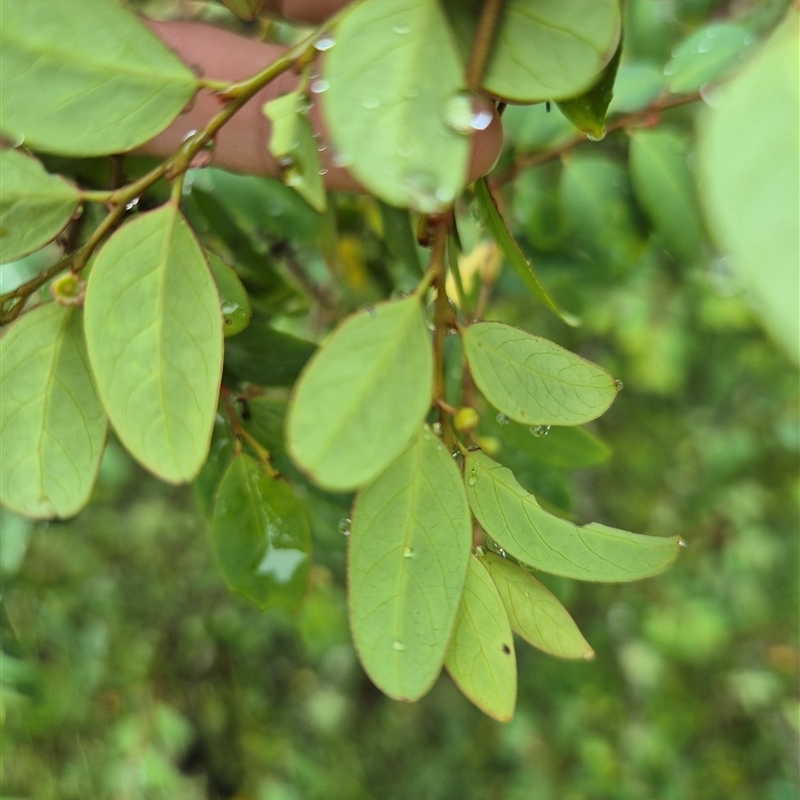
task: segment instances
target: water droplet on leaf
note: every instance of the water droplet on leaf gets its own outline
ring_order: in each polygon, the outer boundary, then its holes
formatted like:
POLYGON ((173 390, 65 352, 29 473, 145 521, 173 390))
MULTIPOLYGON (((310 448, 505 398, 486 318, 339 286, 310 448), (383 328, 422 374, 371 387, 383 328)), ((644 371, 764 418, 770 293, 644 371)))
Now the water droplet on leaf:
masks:
POLYGON ((374 109, 380 107, 381 104, 379 99, 370 97, 372 98, 366 98, 362 103, 363 107, 369 109, 374 109))
POLYGON ((394 641, 392 646, 394 650, 399 651, 405 650, 405 646, 402 642, 398 641, 394 641))
POLYGON ((476 470, 472 469, 468 477, 468 482, 467 480, 469 486, 473 487, 477 484, 477 479, 476 470))
POLYGON ((396 34, 400 35, 404 35, 408 34, 411 30, 411 25, 404 23, 398 23, 393 26, 393 30, 396 34))
POLYGON ((536 425, 529 428, 531 434, 537 437, 541 437, 545 436, 549 433, 551 425, 536 425))
POLYGON ((446 106, 444 114, 445 122, 452 130, 463 135, 471 135, 474 131, 485 130, 493 120, 494 108, 492 101, 488 98, 478 94, 467 92, 462 92, 451 97, 446 106))
POLYGON ((312 82, 309 87, 311 92, 315 94, 323 93, 329 89, 330 85, 328 81, 324 79, 317 79, 312 82))
POLYGON ((410 558, 414 556, 414 552, 412 548, 410 547, 405 547, 403 551, 403 554, 404 558, 410 558))
POLYGON ((499 413, 496 416, 496 421, 499 425, 503 426, 507 426, 510 422, 508 417, 505 414, 499 413))
POLYGON ((624 382, 618 379, 614 381, 615 390, 620 391, 624 388, 624 382))
POLYGON ((346 536, 349 536, 351 532, 350 528, 352 523, 351 519, 347 518, 344 518, 339 521, 338 526, 337 526, 340 533, 346 536))
POLYGON ((336 43, 335 39, 332 34, 326 33, 321 36, 315 41, 314 46, 315 49, 321 52, 331 49, 336 43))

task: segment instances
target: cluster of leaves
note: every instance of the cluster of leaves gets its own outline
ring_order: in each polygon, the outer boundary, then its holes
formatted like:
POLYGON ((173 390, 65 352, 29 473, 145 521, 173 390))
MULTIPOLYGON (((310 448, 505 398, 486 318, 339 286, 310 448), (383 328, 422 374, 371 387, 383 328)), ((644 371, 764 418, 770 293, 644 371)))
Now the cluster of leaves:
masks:
MULTIPOLYGON (((502 422, 512 420, 543 436, 553 426, 578 426, 603 414, 621 387, 607 372, 557 345, 503 323, 473 321, 459 269, 460 228, 449 211, 464 191, 470 136, 492 120, 478 89, 516 104, 558 100, 565 115, 592 138, 600 138, 620 58, 620 15, 616 0, 558 6, 510 0, 497 18, 496 48, 484 43, 485 68, 472 75, 485 21, 480 4, 365 0, 252 78, 230 86, 212 86, 183 65, 130 15, 108 0, 61 4, 42 26, 38 4, 15 2, 5 11, 2 43, 3 135, 18 147, 64 156, 98 156, 132 149, 168 126, 201 87, 215 88, 226 104, 206 129, 193 133, 174 156, 120 189, 101 191, 65 180, 19 149, 1 151, 3 261, 13 261, 51 242, 86 203, 108 204, 110 212, 71 253, 8 297, 7 319, 17 317, 36 288, 69 267, 49 288, 55 302, 35 305, 10 326, 0 343, 3 435, 0 498, 9 508, 35 519, 70 517, 86 505, 100 465, 108 426, 138 462, 167 483, 196 481, 212 521, 219 563, 229 585, 261 605, 298 602, 305 593, 311 564, 306 483, 296 469, 327 493, 357 493, 347 532, 350 621, 355 645, 366 672, 388 696, 413 701, 429 690, 444 664, 463 692, 488 714, 505 721, 513 712, 516 684, 512 631, 546 652, 571 659, 593 655, 562 603, 521 565, 585 581, 629 581, 661 572, 676 556, 680 537, 646 537, 594 524, 581 527, 543 508, 506 467, 490 459, 491 443, 478 433, 477 388, 502 422), (257 217, 259 208, 216 209, 213 191, 185 198, 185 172, 212 148, 214 135, 239 106, 283 70, 309 64, 317 49, 325 53, 320 77, 307 65, 297 90, 264 106, 274 131, 267 146, 282 168, 284 181, 318 213, 328 213, 320 154, 308 117, 309 97, 319 96, 335 159, 384 202, 420 213, 432 246, 429 267, 406 297, 372 305, 346 318, 309 360, 314 347, 265 322, 287 286, 258 253, 230 244, 242 217, 257 217), (148 213, 125 214, 164 177, 174 182, 170 198, 148 213), (474 547, 472 514, 501 557, 474 547), (64 41, 82 41, 93 57, 77 65, 64 41), (433 284, 436 296, 430 337, 423 307, 433 284), (446 291, 448 263, 460 304, 451 308, 446 291), (463 385, 448 393, 447 374, 465 369, 463 385), (220 239, 239 273, 212 251, 220 239), (456 332, 464 358, 454 361, 449 332, 456 332), (253 358, 267 365, 268 379, 254 377, 253 358), (294 384, 290 400, 266 389, 294 384), (52 89, 28 100, 40 83, 52 89)), ((631 168, 642 203, 665 234, 686 241, 699 226, 687 210, 676 220, 662 213, 662 186, 650 179, 653 162, 670 162, 669 189, 681 200, 691 188, 679 143, 667 134, 641 133, 631 147, 631 168)), ((574 324, 547 294, 509 232, 484 181, 474 189, 484 220, 520 279, 557 317, 574 324)), ((402 216, 394 244, 412 274, 420 268, 407 216, 402 216)), ((590 436, 565 434, 580 452, 598 446, 590 436)), ((609 173, 609 165, 586 161, 583 174, 609 173)), ((383 216, 387 248, 394 213, 387 205, 383 216)), ((573 168, 561 186, 580 185, 580 172, 573 168)), ((602 213, 615 218, 614 197, 606 197, 602 213)))

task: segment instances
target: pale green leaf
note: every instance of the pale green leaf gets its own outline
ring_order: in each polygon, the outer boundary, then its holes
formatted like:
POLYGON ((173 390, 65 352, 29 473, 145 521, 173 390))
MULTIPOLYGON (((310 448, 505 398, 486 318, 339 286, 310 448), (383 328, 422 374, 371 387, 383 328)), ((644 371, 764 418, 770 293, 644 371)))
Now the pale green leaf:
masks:
POLYGON ((599 416, 607 410, 618 391, 614 379, 600 367, 547 340, 499 322, 484 322, 471 325, 462 331, 465 355, 476 385, 493 406, 512 420, 529 425, 555 425, 566 426, 582 424, 599 416))
POLYGON ((566 118, 592 141, 598 141, 604 138, 606 133, 605 119, 613 96, 616 78, 622 51, 622 45, 620 44, 611 60, 602 71, 599 77, 592 86, 579 96, 559 101, 558 106, 566 118))
POLYGON ((595 652, 586 641, 569 613, 555 596, 534 576, 509 560, 487 552, 482 559, 501 597, 513 631, 534 647, 555 656, 572 659, 591 659, 595 652))
POLYGON ((451 32, 437 0, 368 0, 355 5, 336 27, 336 45, 327 53, 322 72, 330 88, 320 95, 324 118, 340 162, 371 192, 395 206, 409 206, 427 214, 448 207, 465 184, 469 152, 469 138, 447 123, 448 105, 465 86, 460 60, 451 32))
POLYGON ((262 608, 275 604, 295 606, 305 594, 310 568, 310 531, 302 508, 289 485, 281 479, 269 477, 259 462, 242 453, 234 459, 223 478, 217 496, 213 517, 214 546, 226 581, 231 589, 241 593, 262 608))
POLYGON ((263 113, 272 122, 272 131, 269 143, 269 151, 278 163, 284 183, 294 189, 316 212, 325 213, 327 200, 323 178, 321 159, 308 115, 308 99, 305 92, 297 91, 282 96, 263 105, 263 113))
POLYGON ((234 14, 242 19, 249 21, 253 20, 258 14, 264 4, 265 0, 222 0, 230 10, 234 14))
POLYGON ((372 479, 393 461, 410 440, 429 407, 432 388, 432 356, 430 338, 422 314, 419 297, 414 296, 395 302, 383 303, 348 317, 310 361, 296 385, 287 421, 287 444, 290 455, 321 487, 334 491, 352 490, 372 479))
POLYGON ((703 242, 703 232, 700 212, 695 191, 694 178, 689 167, 687 143, 684 138, 669 129, 660 128, 655 130, 632 131, 629 157, 631 180, 637 198, 669 250, 689 263, 698 257, 703 242))
POLYGON ((800 249, 800 151, 797 146, 800 139, 800 64, 798 14, 793 10, 756 59, 721 92, 719 107, 708 110, 701 126, 698 147, 701 195, 710 226, 722 251, 730 254, 731 265, 752 296, 763 323, 795 361, 800 361, 800 324, 798 306, 800 287, 798 256, 800 249))
POLYGON ((80 193, 73 185, 59 176, 48 174, 37 160, 12 149, 0 150, 0 263, 8 263, 36 250, 53 240, 67 224, 79 205, 80 193))
POLYGON ((0 342, 0 501, 14 511, 32 518, 63 518, 75 515, 87 503, 97 475, 106 438, 107 422, 91 376, 84 340, 82 313, 74 307, 65 308, 52 303, 40 306, 24 315, 7 329, 0 342))
POLYGON ((224 328, 224 334, 226 338, 242 332, 250 323, 252 316, 252 310, 247 293, 241 281, 235 271, 218 256, 210 252, 205 252, 217 286, 221 302, 224 328))
POLYGON ((697 30, 674 48, 672 57, 664 68, 668 89, 674 93, 688 93, 700 89, 704 84, 722 77, 741 57, 747 48, 754 40, 753 34, 746 28, 732 24, 715 22, 697 30))
POLYGON ((471 518, 459 471, 446 447, 426 428, 422 428, 401 455, 374 481, 358 494, 354 508, 348 558, 348 583, 351 629, 356 649, 367 674, 380 689, 392 698, 413 701, 425 694, 439 675, 462 595, 471 544, 471 518))
POLYGON ((44 151, 70 155, 98 155, 126 151, 144 143, 167 127, 191 99, 199 87, 197 77, 134 16, 113 0, 4 0, 0 33, 0 92, 3 98, 2 132, 7 138, 44 151))
MULTIPOLYGON (((528 103, 572 97, 588 88, 612 57, 619 41, 621 26, 618 0, 505 0, 492 54, 483 79, 483 87, 490 93, 511 101, 528 103)), ((460 40, 465 57, 473 37, 482 2, 478 0, 447 0, 447 6, 460 40)))
POLYGON ((516 699, 517 675, 513 638, 508 616, 496 587, 481 559, 471 556, 455 626, 447 651, 445 665, 450 676, 467 698, 488 715, 502 722, 509 721, 513 714, 516 699))
POLYGON ((89 277, 85 301, 87 345, 100 396, 121 441, 136 459, 165 481, 176 483, 192 480, 207 458, 216 409, 222 362, 222 321, 219 296, 201 247, 179 210, 171 203, 159 209, 139 216, 126 223, 99 251, 89 277))
POLYGON ((519 485, 511 472, 478 451, 468 453, 466 468, 467 493, 472 510, 483 528, 496 543, 519 561, 546 572, 582 580, 602 582, 618 582, 634 580, 654 575, 669 566, 677 557, 680 540, 679 536, 659 537, 635 534, 594 523, 580 527, 569 521, 552 516, 541 508, 534 497, 519 485))
POLYGON ((484 177, 475 183, 475 192, 488 229, 499 246, 509 264, 525 286, 540 302, 565 323, 575 327, 580 321, 574 316, 561 310, 551 298, 542 285, 501 216, 484 177))
POLYGON ((664 86, 664 77, 662 69, 652 63, 645 61, 635 61, 621 64, 614 85, 613 97, 609 106, 609 112, 616 113, 629 113, 641 110, 657 99, 664 86))

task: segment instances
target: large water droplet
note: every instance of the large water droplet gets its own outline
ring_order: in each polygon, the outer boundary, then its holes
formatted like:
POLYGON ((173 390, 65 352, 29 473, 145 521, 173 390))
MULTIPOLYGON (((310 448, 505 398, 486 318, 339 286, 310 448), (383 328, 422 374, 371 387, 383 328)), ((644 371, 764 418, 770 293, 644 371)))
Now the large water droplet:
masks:
POLYGON ((461 92, 450 98, 445 107, 444 116, 446 124, 455 131, 464 135, 469 135, 475 131, 487 129, 493 118, 494 106, 490 99, 478 94, 467 92, 461 92))
POLYGON ((398 641, 394 641, 392 646, 394 650, 399 651, 405 650, 405 646, 402 642, 398 641))
POLYGON ((551 425, 536 425, 529 428, 531 434, 536 437, 541 437, 545 436, 549 433, 551 425))
POLYGON ((508 417, 505 414, 499 413, 496 416, 496 421, 499 425, 503 426, 507 426, 510 422, 508 417))
POLYGON ((352 523, 351 519, 347 518, 342 518, 339 522, 337 527, 339 532, 345 536, 349 536, 351 532, 350 528, 352 523))
POLYGON ((590 141, 597 142, 601 141, 605 138, 606 134, 606 129, 604 125, 598 135, 589 131, 585 133, 586 138, 590 141))
POLYGON ((325 33, 316 40, 314 44, 314 48, 319 51, 322 52, 329 50, 336 44, 336 40, 331 33, 325 33))
POLYGON ((315 94, 319 94, 326 91, 331 87, 328 81, 322 78, 315 80, 310 84, 310 91, 315 94))

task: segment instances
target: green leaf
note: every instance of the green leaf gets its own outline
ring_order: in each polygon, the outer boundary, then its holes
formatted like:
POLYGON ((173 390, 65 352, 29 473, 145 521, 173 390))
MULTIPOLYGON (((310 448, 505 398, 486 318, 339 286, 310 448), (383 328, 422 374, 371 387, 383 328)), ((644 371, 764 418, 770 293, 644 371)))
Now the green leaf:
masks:
POLYGON ((421 278, 423 274, 416 242, 408 210, 395 208, 379 201, 378 203, 380 211, 385 244, 390 256, 403 264, 408 275, 416 279, 421 278))
POLYGON ((3 0, 3 25, 0 31, 0 92, 3 98, 2 133, 8 138, 39 150, 75 156, 100 155, 130 150, 154 137, 171 123, 199 89, 198 78, 133 15, 111 0, 60 0, 56 4, 40 0, 3 0))
POLYGON ((701 124, 698 148, 700 179, 699 186, 710 226, 722 251, 730 254, 731 267, 750 292, 762 322, 795 361, 800 363, 800 336, 797 299, 800 294, 800 273, 796 256, 800 250, 800 200, 797 177, 800 172, 798 152, 800 109, 798 78, 798 14, 793 10, 753 62, 722 91, 719 107, 708 110, 701 124))
POLYGON ((287 405, 286 401, 265 397, 257 397, 246 401, 246 411, 243 416, 247 430, 269 451, 283 450, 283 431, 287 405))
POLYGON ((632 131, 629 157, 631 179, 637 198, 669 250, 690 263, 698 257, 704 240, 700 211, 697 201, 693 176, 689 167, 687 143, 683 137, 667 129, 660 128, 656 130, 632 131))
POLYGON ((529 425, 579 425, 598 417, 607 410, 618 391, 614 379, 601 368, 547 340, 498 322, 484 322, 471 325, 462 331, 465 354, 473 377, 479 389, 493 406, 512 420, 529 425))
POLYGON ((257 16, 264 4, 265 0, 222 0, 232 13, 244 20, 251 21, 257 16))
POLYGON ((80 202, 80 193, 71 183, 56 175, 49 175, 37 160, 12 149, 0 150, 0 263, 12 262, 40 248, 52 240, 61 232, 75 212, 80 202))
POLYGON ((664 73, 667 77, 667 88, 674 93, 689 93, 700 89, 704 84, 721 78, 741 57, 747 48, 754 40, 753 34, 746 28, 726 23, 713 23, 695 31, 686 39, 674 48, 672 57, 664 68, 664 73))
POLYGON ((432 388, 432 355, 430 339, 422 314, 419 298, 412 296, 403 300, 381 304, 348 317, 311 360, 296 385, 287 420, 287 444, 290 455, 319 485, 332 491, 347 491, 358 487, 377 476, 406 446, 423 419, 430 404, 432 388))
MULTIPOLYGON (((505 0, 493 50, 483 80, 483 88, 489 93, 514 102, 529 103, 573 97, 588 88, 613 56, 620 38, 621 23, 618 0, 572 0, 568 3, 561 0, 505 0)), ((456 30, 465 58, 471 44, 482 4, 481 0, 447 0, 446 5, 456 30)))
POLYGON ((420 429, 412 442, 377 479, 357 494, 348 554, 348 584, 351 628, 358 656, 371 680, 391 698, 413 701, 427 693, 440 671, 460 603, 471 546, 471 518, 459 471, 443 444, 426 428, 420 429))
POLYGON ((193 482, 194 493, 201 510, 206 517, 212 518, 218 490, 223 478, 227 471, 234 457, 234 447, 236 439, 227 423, 218 421, 213 428, 211 443, 207 459, 200 472, 193 482))
POLYGON ((447 123, 448 103, 457 102, 464 85, 461 63, 449 26, 437 0, 366 0, 355 5, 336 27, 336 45, 327 53, 322 72, 330 88, 320 95, 323 115, 339 159, 368 190, 392 205, 409 206, 427 214, 451 205, 466 180, 469 152, 469 138, 447 123))
POLYGON ((272 132, 268 147, 280 167, 284 183, 293 189, 315 210, 321 214, 327 209, 327 199, 321 169, 321 160, 307 112, 308 100, 305 91, 296 91, 272 100, 263 106, 263 114, 272 122, 272 132))
POLYGON ((485 553, 482 559, 501 597, 513 631, 534 647, 557 657, 572 659, 590 659, 594 657, 594 651, 586 641, 569 613, 555 596, 537 578, 507 559, 491 553, 485 553))
POLYGON ((224 375, 226 383, 250 383, 267 387, 287 387, 293 384, 317 348, 313 343, 279 331, 271 327, 263 315, 256 313, 248 328, 233 339, 226 341, 225 352, 224 375))
POLYGON ((7 329, 0 343, 0 501, 13 511, 36 519, 65 518, 77 514, 87 502, 97 475, 106 438, 107 422, 90 373, 84 340, 82 312, 73 307, 66 308, 50 303, 28 312, 7 329))
POLYGON ((310 532, 303 510, 289 485, 281 479, 269 477, 258 461, 242 453, 234 459, 224 477, 219 490, 213 516, 213 535, 215 548, 225 580, 231 589, 242 594, 262 608, 275 604, 296 606, 305 594, 310 568, 310 532))
POLYGON ((207 251, 206 255, 220 296, 225 338, 241 333, 250 323, 252 316, 252 310, 247 293, 235 271, 218 256, 213 253, 207 251))
POLYGON ((660 94, 664 86, 664 77, 662 69, 654 64, 644 61, 637 61, 622 64, 619 69, 614 86, 614 93, 608 110, 613 113, 629 113, 641 110, 654 101, 660 94))
POLYGON ((634 580, 654 575, 669 566, 677 558, 680 536, 658 537, 635 534, 594 523, 580 527, 569 521, 554 517, 542 509, 533 497, 518 484, 510 470, 499 465, 480 452, 475 450, 467 455, 466 473, 467 492, 472 510, 483 528, 505 551, 522 562, 545 572, 583 580, 602 582, 617 582, 634 580))
POLYGON ((513 637, 508 616, 496 587, 481 559, 471 555, 462 597, 445 660, 446 669, 463 694, 486 714, 502 722, 509 721, 513 715, 517 689, 517 673, 513 637))
POLYGON ((506 259, 522 282, 531 293, 536 298, 566 324, 573 326, 580 324, 578 318, 561 310, 554 302, 541 284, 500 214, 484 177, 475 183, 475 193, 488 229, 502 251, 506 259))
POLYGON ((206 460, 215 417, 222 362, 222 321, 219 299, 212 276, 196 237, 175 205, 171 204, 134 218, 117 231, 99 251, 89 277, 85 302, 87 347, 100 396, 121 442, 145 467, 167 482, 182 483, 195 477, 206 460))
POLYGON ((601 156, 573 156, 565 160, 559 193, 568 233, 573 240, 575 249, 609 264, 619 271, 630 265, 641 256, 645 243, 636 215, 627 172, 609 159, 601 156))
POLYGON ((569 121, 592 141, 600 141, 605 137, 606 131, 605 120, 613 96, 616 77, 619 66, 622 50, 622 45, 620 42, 613 57, 603 70, 596 82, 585 92, 581 95, 558 102, 559 108, 569 121))

